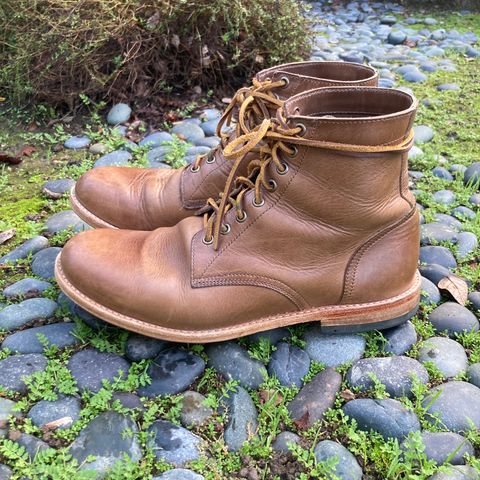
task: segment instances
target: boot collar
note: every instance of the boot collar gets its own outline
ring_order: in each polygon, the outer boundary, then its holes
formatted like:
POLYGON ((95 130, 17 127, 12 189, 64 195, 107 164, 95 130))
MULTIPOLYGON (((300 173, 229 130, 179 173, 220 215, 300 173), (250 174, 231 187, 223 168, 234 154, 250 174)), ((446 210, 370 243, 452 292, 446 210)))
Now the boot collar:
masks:
POLYGON ((345 88, 337 87, 328 87, 309 91, 293 96, 285 102, 283 112, 289 125, 303 125, 305 129, 304 138, 319 141, 355 144, 360 145, 387 145, 399 143, 407 137, 413 124, 418 102, 413 96, 403 91, 392 89, 364 87, 345 88))

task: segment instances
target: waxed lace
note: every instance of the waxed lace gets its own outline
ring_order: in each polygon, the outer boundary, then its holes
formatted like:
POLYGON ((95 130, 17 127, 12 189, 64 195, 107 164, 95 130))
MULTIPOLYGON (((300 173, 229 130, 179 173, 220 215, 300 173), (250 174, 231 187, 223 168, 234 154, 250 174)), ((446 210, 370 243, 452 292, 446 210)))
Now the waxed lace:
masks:
POLYGON ((235 129, 236 136, 240 136, 247 133, 253 129, 261 120, 270 116, 269 108, 275 110, 282 106, 284 102, 275 96, 274 90, 286 86, 286 80, 282 79, 275 81, 268 79, 260 81, 253 77, 252 86, 240 88, 235 94, 231 101, 223 113, 216 128, 216 133, 220 140, 219 146, 208 153, 204 155, 198 155, 196 159, 192 164, 191 169, 193 172, 197 172, 205 160, 212 161, 218 149, 223 149, 228 144, 231 137, 231 131, 223 131, 224 126, 227 127, 231 126, 236 112, 238 112, 238 122, 235 129))
POLYGON ((243 201, 247 192, 254 190, 253 204, 259 207, 263 205, 262 190, 273 192, 277 188, 274 180, 267 178, 267 169, 270 164, 274 164, 278 173, 283 174, 287 172, 288 168, 286 157, 294 157, 298 151, 297 145, 301 145, 339 151, 367 153, 396 152, 409 150, 413 140, 413 130, 409 132, 405 139, 394 145, 384 145, 370 146, 331 142, 302 138, 306 131, 306 127, 300 123, 290 127, 283 115, 283 108, 278 108, 275 118, 266 118, 258 125, 246 133, 230 141, 225 147, 223 153, 226 159, 230 159, 234 161, 224 188, 217 198, 209 198, 205 206, 199 213, 204 213, 204 223, 205 235, 203 240, 204 244, 213 244, 214 251, 218 249, 221 234, 227 234, 230 230, 229 225, 223 223, 226 213, 233 208, 236 212, 236 219, 241 222, 246 219, 246 214, 242 207, 243 201), (249 162, 247 169, 247 176, 237 176, 237 172, 245 156, 254 150, 258 155, 249 162))

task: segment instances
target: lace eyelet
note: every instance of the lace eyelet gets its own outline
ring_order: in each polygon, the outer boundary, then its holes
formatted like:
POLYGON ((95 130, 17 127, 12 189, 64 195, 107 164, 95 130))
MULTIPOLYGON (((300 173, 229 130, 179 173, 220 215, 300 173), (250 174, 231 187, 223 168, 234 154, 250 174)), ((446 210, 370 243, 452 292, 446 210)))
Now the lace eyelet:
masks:
POLYGON ((202 242, 206 245, 211 245, 213 242, 213 235, 212 238, 209 240, 208 240, 204 237, 202 238, 202 242))
POLYGON ((268 191, 271 193, 275 192, 278 187, 278 185, 276 181, 272 179, 270 179, 269 182, 271 189, 268 191))
POLYGON ((284 82, 283 88, 287 87, 289 85, 290 81, 288 77, 287 76, 283 76, 279 79, 284 82))
POLYGON ((298 135, 303 137, 305 134, 307 129, 305 125, 301 123, 300 123, 296 125, 296 127, 301 129, 301 130, 298 134, 298 135))
POLYGON ((236 221, 240 223, 244 222, 247 218, 247 213, 244 211, 241 212, 243 213, 242 217, 238 217, 238 215, 236 215, 236 221))
POLYGON ((206 163, 209 164, 215 163, 216 159, 214 155, 212 155, 212 156, 206 159, 206 163))
POLYGON ((288 156, 292 158, 296 156, 298 153, 298 149, 294 144, 292 147, 292 153, 288 154, 288 156))
POLYGON ((265 201, 263 198, 260 202, 261 203, 257 203, 255 200, 255 198, 253 198, 252 203, 254 207, 262 207, 264 205, 265 201))
POLYGON ((230 224, 226 223, 225 222, 222 226, 221 233, 222 235, 226 235, 231 232, 231 228, 230 224))
POLYGON ((278 165, 276 168, 277 173, 280 175, 284 175, 288 172, 289 168, 287 163, 282 162, 283 169, 279 169, 278 165))
POLYGON ((193 164, 190 168, 190 170, 192 173, 196 173, 200 170, 200 166, 195 167, 193 164))

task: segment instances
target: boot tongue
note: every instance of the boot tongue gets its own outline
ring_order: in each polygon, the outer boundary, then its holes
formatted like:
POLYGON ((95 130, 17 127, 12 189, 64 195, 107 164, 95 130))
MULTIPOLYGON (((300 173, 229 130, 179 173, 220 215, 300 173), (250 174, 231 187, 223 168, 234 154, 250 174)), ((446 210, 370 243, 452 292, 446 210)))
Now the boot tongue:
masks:
POLYGON ((302 124, 306 127, 305 138, 333 142, 363 145, 384 145, 397 143, 405 139, 412 127, 418 102, 414 97, 407 93, 399 90, 368 87, 345 88, 339 87, 330 87, 309 91, 293 96, 285 102, 284 112, 291 125, 302 124))
POLYGON ((376 86, 378 82, 378 76, 376 71, 371 67, 359 64, 343 62, 327 62, 311 61, 286 64, 264 70, 258 73, 256 77, 259 81, 264 81, 268 79, 275 81, 282 79, 287 79, 288 84, 284 87, 276 89, 275 93, 282 101, 292 96, 310 89, 332 86, 348 86, 363 85, 376 86))

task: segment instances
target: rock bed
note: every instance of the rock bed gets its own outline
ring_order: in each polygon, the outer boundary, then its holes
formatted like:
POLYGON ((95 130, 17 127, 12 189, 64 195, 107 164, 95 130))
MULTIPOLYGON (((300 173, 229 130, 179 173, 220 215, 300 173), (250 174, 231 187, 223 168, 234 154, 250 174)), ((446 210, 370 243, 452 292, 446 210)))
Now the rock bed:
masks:
MULTIPOLYGON (((31 275, 7 286, 2 293, 6 305, 0 307, 0 327, 6 332, 1 346, 0 387, 9 393, 0 400, 1 435, 23 446, 31 460, 44 449, 65 447, 82 470, 96 470, 100 479, 127 455, 137 463, 150 454, 157 462, 155 479, 192 479, 212 478, 199 460, 211 449, 212 430, 220 433, 229 452, 242 452, 265 420, 264 411, 272 385, 265 378, 276 377, 285 398, 278 400, 286 415, 271 440, 274 458, 287 459, 293 472, 277 478, 292 478, 305 468, 292 458, 291 450, 309 446, 320 465, 339 459, 333 471, 341 479, 361 479, 365 465, 334 435, 310 445, 301 432, 327 418, 332 410, 355 421, 359 431, 371 431, 387 440, 395 438, 405 451, 412 448, 412 438, 420 439, 427 459, 438 465, 448 462, 456 469, 432 474, 431 480, 480 478, 478 470, 468 464, 480 447, 470 432, 480 429, 480 360, 472 352, 480 342, 479 324, 480 292, 470 291, 468 307, 457 303, 438 285, 478 253, 477 236, 466 228, 477 215, 480 193, 474 193, 460 206, 448 184, 463 183, 467 186, 480 178, 480 161, 469 165, 451 164, 448 169, 439 164, 428 173, 444 182, 445 188, 430 192, 434 201, 448 209, 426 219, 421 215, 421 240, 422 306, 419 318, 378 335, 323 335, 314 323, 303 329, 277 329, 244 339, 199 347, 173 344, 119 331, 97 319, 60 294, 57 299, 45 294, 54 291, 53 264, 62 247, 51 246, 47 237, 69 229, 79 231, 88 227, 69 209, 55 214, 45 222, 46 235, 33 237, 0 258, 0 264, 31 258, 31 275), (44 386, 43 396, 33 391, 58 368, 66 384, 44 386), (106 396, 100 407, 92 408, 94 394, 106 396), (30 434, 22 427, 26 421, 35 427, 30 434), (13 417, 18 430, 6 421, 13 417), (62 348, 69 355, 59 357, 62 348), (415 398, 421 404, 412 409, 415 398)), ((318 34, 312 59, 368 62, 380 70, 380 87, 395 87, 397 79, 412 85, 425 82, 436 71, 455 72, 457 63, 445 54, 453 50, 474 59, 480 55, 474 34, 439 28, 435 18, 408 17, 397 4, 356 2, 333 9, 318 1, 309 13, 322 19, 315 27, 318 34)), ((185 143, 183 162, 189 163, 218 144, 215 134, 221 111, 206 108, 199 116, 178 122, 168 131, 150 131, 137 144, 146 150, 147 167, 171 168, 167 161, 174 135, 185 143)), ((128 165, 138 145, 128 140, 121 149, 108 152, 107 145, 92 142, 86 134, 66 139, 64 149, 89 149, 94 168, 103 165, 128 165)), ((106 122, 125 135, 132 111, 127 104, 117 104, 109 111, 106 122)), ((422 157, 422 148, 435 138, 435 125, 416 125, 411 160, 422 157)), ((75 183, 70 177, 47 181, 42 191, 50 198, 61 198, 75 183)), ((221 478, 259 478, 256 469, 247 463, 221 478)), ((421 200, 416 184, 427 172, 410 171, 411 188, 421 200)), ((9 478, 15 465, 6 458, 0 469, 0 478, 9 478)), ((458 92, 462 87, 452 82, 438 85, 438 92, 458 92)))

